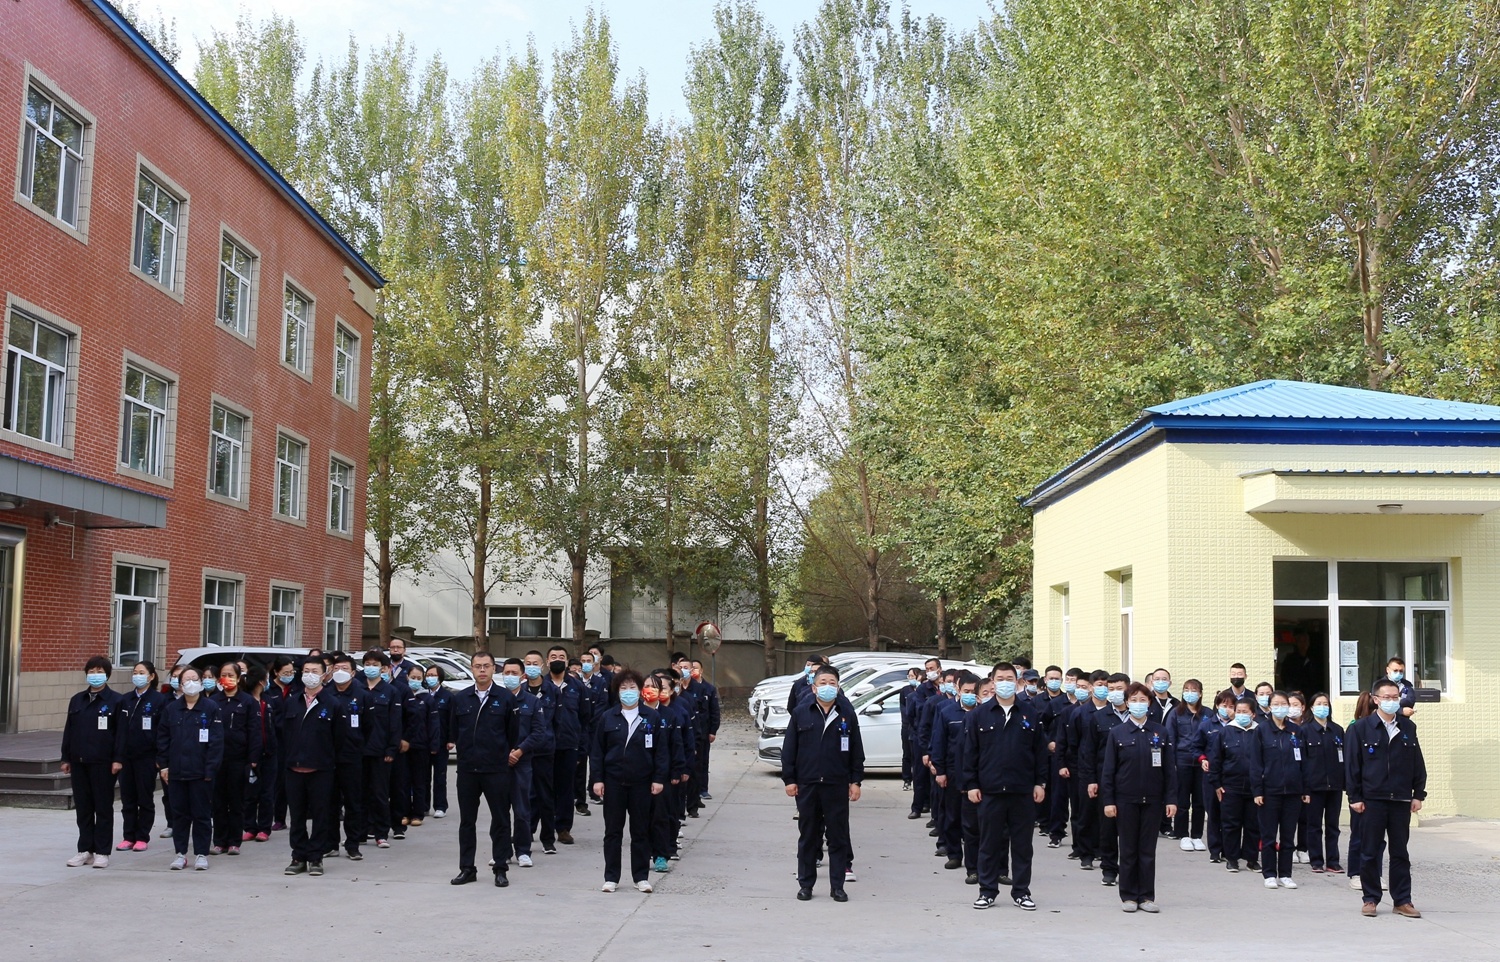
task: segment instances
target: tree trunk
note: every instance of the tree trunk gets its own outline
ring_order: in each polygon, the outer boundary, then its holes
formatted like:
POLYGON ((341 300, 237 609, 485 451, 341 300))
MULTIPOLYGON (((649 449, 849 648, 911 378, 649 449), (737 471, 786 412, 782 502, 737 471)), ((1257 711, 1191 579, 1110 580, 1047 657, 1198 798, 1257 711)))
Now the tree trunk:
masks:
POLYGON ((879 550, 874 544, 876 529, 875 517, 866 464, 862 460, 856 465, 866 546, 864 562, 866 584, 864 601, 867 645, 870 651, 878 651, 880 636, 880 617, 879 550))
POLYGON ((763 645, 766 677, 776 675, 776 654, 774 604, 771 588, 767 529, 768 497, 762 494, 756 497, 756 534, 754 544, 754 557, 760 626, 763 645))
POLYGON ((588 336, 581 310, 575 313, 575 362, 577 366, 577 408, 575 412, 578 467, 576 479, 577 514, 578 521, 576 546, 569 554, 572 567, 570 583, 570 604, 573 622, 572 629, 573 640, 576 650, 583 650, 587 620, 585 609, 586 583, 586 569, 591 546, 590 527, 589 403, 587 386, 588 336))
POLYGON ((669 573, 665 581, 665 637, 666 653, 669 660, 674 650, 675 641, 674 630, 674 619, 675 587, 674 580, 669 573))
POLYGON ((940 658, 946 659, 949 653, 950 637, 950 630, 946 607, 946 591, 940 591, 936 600, 935 611, 937 634, 937 653, 940 658))
POLYGON ((388 647, 392 636, 391 613, 391 585, 393 578, 389 538, 381 538, 378 542, 377 578, 379 595, 379 638, 377 643, 383 648, 388 647))
POLYGON ((472 632, 476 650, 487 648, 487 565, 489 534, 488 530, 492 503, 492 484, 489 467, 480 466, 478 492, 479 502, 474 529, 471 592, 472 608, 471 606, 472 632))

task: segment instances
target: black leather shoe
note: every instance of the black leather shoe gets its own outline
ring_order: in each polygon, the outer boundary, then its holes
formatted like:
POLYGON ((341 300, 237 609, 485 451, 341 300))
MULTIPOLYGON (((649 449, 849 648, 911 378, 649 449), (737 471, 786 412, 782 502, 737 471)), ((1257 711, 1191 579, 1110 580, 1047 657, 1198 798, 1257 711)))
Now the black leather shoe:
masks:
POLYGON ((796 896, 799 901, 808 901, 812 899, 812 890, 809 888, 800 888, 796 896))
POLYGON ((921 818, 920 813, 912 812, 907 814, 907 820, 915 820, 921 818))
POLYGON ((977 873, 970 873, 966 875, 965 882, 966 884, 975 885, 979 884, 979 878, 977 873))
POLYGON ((581 804, 575 807, 575 812, 580 816, 587 817, 591 817, 591 811, 586 804, 581 804))
POLYGON ((507 874, 503 872, 497 872, 494 877, 494 883, 495 887, 500 888, 508 887, 509 883, 507 874))
POLYGON ((449 881, 451 885, 462 885, 471 883, 477 881, 477 870, 472 867, 461 868, 458 875, 449 881))
POLYGON ((842 903, 848 901, 848 897, 846 893, 843 889, 836 889, 831 892, 831 896, 834 901, 842 903))

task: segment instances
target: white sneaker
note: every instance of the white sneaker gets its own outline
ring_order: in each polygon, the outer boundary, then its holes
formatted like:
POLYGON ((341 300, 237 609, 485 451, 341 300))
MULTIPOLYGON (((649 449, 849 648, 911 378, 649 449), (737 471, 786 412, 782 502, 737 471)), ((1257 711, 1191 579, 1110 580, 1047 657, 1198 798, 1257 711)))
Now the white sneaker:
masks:
POLYGON ((1179 848, 1183 851, 1191 852, 1195 850, 1192 838, 1183 837, 1179 844, 1179 848))
POLYGON ((436 818, 441 819, 446 817, 446 810, 439 809, 434 811, 433 816, 436 818))
POLYGON ((653 887, 649 881, 641 881, 634 884, 636 888, 640 892, 649 894, 653 892, 653 887))
POLYGON ((195 859, 194 867, 196 871, 206 871, 209 867, 208 857, 205 855, 197 855, 195 859))
POLYGON ((617 888, 617 883, 609 881, 605 881, 601 887, 601 892, 608 893, 614 893, 617 888))
POLYGON ((92 867, 98 869, 104 869, 108 867, 109 863, 108 857, 104 855, 95 855, 92 862, 92 867))
POLYGON ((1299 886, 1293 879, 1288 877, 1289 878, 1281 878, 1277 881, 1280 887, 1288 889, 1295 889, 1299 886))
POLYGON ((517 863, 520 868, 528 868, 533 867, 533 861, 531 855, 522 855, 518 856, 517 863))
POLYGON ((854 870, 851 868, 846 871, 845 882, 853 882, 857 881, 854 870))
POLYGON ((159 838, 164 839, 173 838, 173 829, 168 825, 158 836, 159 838))
POLYGON ((1191 840, 1194 851, 1206 851, 1207 847, 1204 840, 1201 838, 1195 838, 1191 840))
POLYGON ((1278 889, 1278 881, 1274 878, 1265 878, 1264 883, 1264 887, 1268 889, 1278 889))
POLYGON ((1293 864, 1305 864, 1308 860, 1302 851, 1298 850, 1294 850, 1293 857, 1293 864))
POLYGON ((179 871, 184 869, 186 865, 186 856, 178 853, 174 858, 170 865, 170 869, 173 871, 179 871))
POLYGON ((1362 891, 1362 882, 1359 876, 1350 877, 1349 886, 1352 890, 1358 891, 1362 891))
POLYGON ((492 868, 495 864, 495 860, 493 858, 488 860, 488 866, 492 868))
POLYGON ((93 864, 94 854, 81 852, 68 859, 66 863, 67 867, 83 867, 93 864))

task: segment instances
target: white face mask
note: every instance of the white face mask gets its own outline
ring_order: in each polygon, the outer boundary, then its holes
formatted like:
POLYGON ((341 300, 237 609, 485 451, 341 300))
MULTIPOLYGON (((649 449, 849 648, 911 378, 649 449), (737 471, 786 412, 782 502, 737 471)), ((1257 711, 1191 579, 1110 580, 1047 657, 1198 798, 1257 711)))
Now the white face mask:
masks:
POLYGON ((332 678, 336 684, 343 685, 349 683, 352 679, 352 674, 348 671, 341 669, 333 671, 332 678))
POLYGON ((304 687, 310 689, 315 689, 321 686, 322 680, 321 674, 304 673, 302 677, 304 687))
POLYGON ((186 695, 199 695, 202 691, 202 682, 194 680, 181 682, 181 690, 186 695))

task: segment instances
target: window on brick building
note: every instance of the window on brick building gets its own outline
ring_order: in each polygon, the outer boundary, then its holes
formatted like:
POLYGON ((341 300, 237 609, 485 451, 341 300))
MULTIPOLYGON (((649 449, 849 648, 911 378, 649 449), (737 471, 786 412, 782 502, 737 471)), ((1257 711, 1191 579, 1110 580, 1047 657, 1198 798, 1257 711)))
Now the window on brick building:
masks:
POLYGON ((170 382, 133 365, 128 365, 125 370, 120 463, 135 471, 159 477, 165 476, 170 382))
POLYGON ((349 597, 341 595, 330 594, 325 596, 324 641, 324 651, 341 651, 346 649, 348 637, 349 597))
POLYGON ((281 433, 277 440, 277 460, 276 464, 277 486, 276 514, 288 519, 297 520, 303 519, 304 477, 307 448, 305 444, 281 433))
POLYGON ((249 337, 256 258, 241 246, 225 235, 222 239, 217 316, 220 322, 243 337, 249 337))
POLYGON ((334 391, 337 396, 352 404, 357 403, 358 379, 359 340, 356 335, 340 324, 335 326, 335 358, 334 391))
POLYGON ((157 625, 161 571, 157 568, 133 564, 116 564, 115 570, 111 659, 116 666, 128 666, 153 656, 157 625))
POLYGON ((204 584, 202 645, 209 647, 235 645, 238 640, 240 582, 231 579, 206 577, 204 584))
POLYGON ((248 438, 248 418, 220 404, 214 404, 212 408, 209 487, 211 492, 222 497, 237 501, 242 499, 245 464, 245 450, 248 438))
POLYGON ((183 201, 142 171, 138 176, 133 263, 136 269, 168 290, 176 290, 179 240, 179 221, 183 201))
POLYGON ((329 508, 328 529, 333 532, 344 534, 351 533, 352 521, 354 470, 353 466, 333 457, 330 461, 329 490, 329 508))
POLYGON ((64 444, 65 416, 70 387, 71 333, 15 310, 9 313, 7 344, 4 426, 7 430, 59 447, 64 444))
POLYGON ((275 647, 294 647, 298 640, 298 620, 301 603, 301 591, 292 587, 273 586, 271 590, 270 623, 270 646, 275 647))
POLYGON ((302 373, 310 371, 311 359, 309 336, 312 308, 310 300, 289 284, 285 288, 282 345, 282 359, 284 363, 302 373))
POLYGON ((20 193, 41 211, 72 227, 79 227, 80 199, 84 161, 84 141, 87 124, 60 106, 55 99, 33 87, 28 87, 22 150, 20 193))

